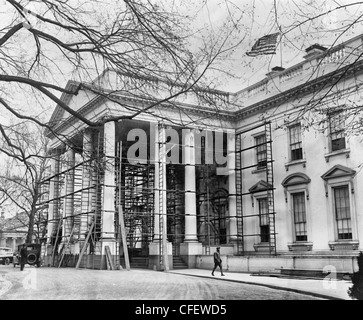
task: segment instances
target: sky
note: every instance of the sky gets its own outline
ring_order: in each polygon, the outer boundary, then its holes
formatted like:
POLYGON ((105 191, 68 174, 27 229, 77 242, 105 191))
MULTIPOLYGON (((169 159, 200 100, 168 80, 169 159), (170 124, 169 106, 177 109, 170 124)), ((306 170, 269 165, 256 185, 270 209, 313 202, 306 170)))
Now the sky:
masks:
POLYGON ((226 17, 226 4, 231 8, 240 8, 242 17, 240 24, 241 28, 240 37, 244 39, 227 63, 237 77, 224 77, 219 88, 232 92, 238 91, 264 78, 272 67, 279 66, 287 68, 302 61, 305 54, 305 49, 311 45, 317 43, 328 48, 363 33, 362 15, 363 9, 363 4, 355 1, 340 0, 336 1, 316 0, 298 0, 294 1, 288 0, 244 0, 220 1, 207 1, 209 17, 203 21, 210 21, 211 25, 216 25, 226 17), (282 32, 277 49, 276 55, 252 57, 246 56, 246 51, 249 51, 257 39, 265 35, 280 31, 282 32), (309 20, 313 17, 330 11, 329 14, 309 20), (346 28, 357 19, 353 27, 346 28), (339 6, 340 10, 333 10, 339 6))
MULTIPOLYGON (((230 39, 235 43, 242 41, 235 49, 232 55, 222 62, 219 69, 226 71, 225 75, 219 75, 215 78, 221 80, 213 83, 218 89, 235 92, 262 79, 274 66, 282 66, 286 68, 303 60, 306 48, 315 43, 330 47, 342 32, 333 30, 348 24, 348 20, 354 20, 363 10, 363 5, 351 5, 359 1, 337 0, 153 0, 152 3, 158 3, 180 13, 192 17, 191 30, 196 31, 192 46, 197 46, 202 34, 213 33, 216 37, 226 30, 222 23, 231 15, 239 28, 234 37, 230 39), (281 28, 282 33, 281 42, 277 49, 277 54, 272 56, 247 57, 246 53, 253 45, 257 39, 267 34, 277 32, 281 28), (332 10, 338 6, 346 7, 330 13, 312 21, 308 21, 299 27, 291 28, 300 22, 309 19, 326 11, 332 10)), ((0 28, 13 16, 8 14, 9 4, 4 0, 0 0, 0 28)), ((363 31, 362 22, 342 34, 338 39, 338 43, 353 37, 363 31)), ((99 5, 105 8, 111 8, 101 4, 110 1, 106 0, 101 0, 99 5)))

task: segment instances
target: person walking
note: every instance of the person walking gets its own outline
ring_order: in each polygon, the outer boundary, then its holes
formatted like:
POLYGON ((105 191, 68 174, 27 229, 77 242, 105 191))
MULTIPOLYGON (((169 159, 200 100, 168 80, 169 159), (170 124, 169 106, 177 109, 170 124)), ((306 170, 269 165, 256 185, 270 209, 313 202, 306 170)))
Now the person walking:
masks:
POLYGON ((24 244, 21 248, 20 253, 20 271, 23 271, 25 263, 26 263, 27 256, 27 252, 26 247, 24 244))
POLYGON ((222 268, 222 261, 220 255, 220 247, 217 247, 216 250, 216 252, 214 252, 214 267, 212 272, 212 276, 214 276, 214 271, 216 270, 217 266, 220 268, 221 276, 224 276, 222 268))

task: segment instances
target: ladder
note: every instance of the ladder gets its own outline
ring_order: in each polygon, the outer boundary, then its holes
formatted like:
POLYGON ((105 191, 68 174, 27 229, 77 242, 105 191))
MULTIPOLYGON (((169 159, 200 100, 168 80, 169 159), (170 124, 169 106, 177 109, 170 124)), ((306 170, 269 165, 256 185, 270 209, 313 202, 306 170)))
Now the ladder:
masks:
POLYGON ((67 242, 66 245, 62 247, 62 253, 61 258, 58 265, 58 267, 59 269, 62 264, 66 251, 67 248, 69 248, 69 245, 71 240, 76 226, 74 224, 71 231, 71 232, 68 239, 67 238, 67 242))
POLYGON ((90 238, 91 238, 92 234, 95 224, 95 219, 94 219, 91 225, 88 233, 85 239, 85 241, 80 253, 77 263, 75 268, 78 269, 80 265, 82 258, 88 246, 90 238))
POLYGON ((242 184, 242 167, 241 142, 242 144, 241 138, 241 134, 237 134, 235 141, 236 146, 235 147, 236 152, 235 155, 235 160, 236 166, 235 164, 235 168, 236 198, 236 213, 237 235, 237 254, 244 255, 244 249, 243 226, 243 208, 242 203, 243 203, 242 199, 243 195, 242 184))
POLYGON ((276 241, 275 218, 274 193, 273 169, 272 146, 271 123, 266 121, 265 125, 266 145, 266 171, 267 193, 268 206, 269 228, 269 253, 272 255, 276 255, 276 241))
POLYGON ((167 229, 166 220, 166 183, 166 164, 165 160, 166 152, 165 129, 163 125, 159 124, 158 136, 159 148, 159 232, 161 239, 159 247, 160 259, 160 266, 165 272, 169 271, 169 267, 167 247, 167 236, 166 227, 167 229))
MULTIPOLYGON (((127 270, 130 270, 130 262, 128 253, 127 240, 126 230, 125 226, 124 217, 121 201, 122 197, 121 198, 122 182, 121 176, 122 170, 122 143, 121 141, 118 145, 119 163, 118 174, 117 179, 119 188, 118 197, 118 219, 117 223, 118 227, 118 233, 120 237, 121 235, 121 242, 122 242, 125 261, 125 266, 127 270)), ((120 243, 116 242, 116 265, 121 268, 119 252, 119 244, 120 243)))
POLYGON ((59 218, 58 223, 56 236, 52 252, 52 256, 51 265, 54 266, 55 253, 56 253, 58 239, 59 237, 59 232, 62 225, 62 220, 63 219, 59 218))

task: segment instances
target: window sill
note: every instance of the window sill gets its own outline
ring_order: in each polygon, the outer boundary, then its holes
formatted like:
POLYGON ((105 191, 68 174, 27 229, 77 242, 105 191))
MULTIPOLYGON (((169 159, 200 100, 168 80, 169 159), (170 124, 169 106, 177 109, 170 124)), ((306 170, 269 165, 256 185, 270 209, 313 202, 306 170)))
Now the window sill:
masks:
POLYGON ((257 252, 269 252, 270 250, 270 246, 269 242, 260 242, 262 243, 254 244, 254 250, 257 252))
POLYGON ((337 250, 357 250, 359 247, 359 241, 357 240, 342 240, 338 241, 331 241, 328 243, 330 248, 332 251, 337 250))
POLYGON ((262 168, 260 169, 256 169, 251 172, 253 174, 261 173, 266 172, 267 169, 266 168, 262 168))
POLYGON ((338 156, 339 155, 344 155, 345 153, 346 158, 349 158, 350 156, 350 149, 341 149, 343 150, 339 150, 328 153, 324 155, 326 162, 329 162, 330 157, 338 156))
POLYGON ((299 159, 301 160, 297 160, 291 161, 287 163, 285 163, 285 167, 286 171, 288 171, 290 166, 296 165, 300 165, 301 164, 305 169, 306 165, 306 159, 299 159))
POLYGON ((290 251, 311 251, 313 246, 313 243, 311 242, 302 242, 304 241, 300 242, 288 243, 289 252, 290 251))

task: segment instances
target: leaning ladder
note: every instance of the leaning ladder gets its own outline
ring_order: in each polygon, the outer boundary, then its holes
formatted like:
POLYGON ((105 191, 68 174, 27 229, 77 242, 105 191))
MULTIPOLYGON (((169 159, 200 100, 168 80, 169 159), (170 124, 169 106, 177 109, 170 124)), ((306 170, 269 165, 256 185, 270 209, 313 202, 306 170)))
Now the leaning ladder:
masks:
MULTIPOLYGON (((119 145, 119 160, 118 181, 119 185, 118 200, 118 220, 119 230, 118 230, 121 237, 123 248, 125 262, 125 266, 127 270, 130 270, 130 262, 128 252, 127 241, 127 237, 125 225, 122 205, 121 203, 122 199, 121 195, 122 185, 122 181, 121 177, 122 171, 122 142, 120 142, 119 145)), ((118 257, 118 259, 120 259, 118 250, 116 250, 116 253, 118 257)), ((120 243, 116 243, 116 247, 118 247, 120 243)), ((120 265, 119 263, 120 267, 121 269, 121 263, 120 265)))
POLYGON ((94 219, 90 227, 87 235, 83 246, 79 256, 78 259, 77 263, 75 268, 78 269, 80 265, 82 258, 88 246, 88 245, 90 238, 92 235, 93 230, 95 226, 96 220, 94 219))
POLYGON ((62 255, 58 265, 58 269, 61 266, 65 255, 66 249, 69 248, 69 245, 73 235, 75 229, 75 225, 73 225, 72 229, 66 244, 63 248, 62 251, 62 255))
POLYGON ((169 271, 169 267, 167 247, 167 234, 166 230, 167 226, 166 223, 167 219, 166 214, 167 209, 166 206, 166 171, 166 164, 165 160, 166 152, 165 133, 165 129, 163 125, 159 125, 158 139, 159 149, 159 204, 159 233, 161 237, 160 246, 160 267, 164 269, 165 272, 169 271))
POLYGON ((52 264, 50 265, 54 266, 55 253, 57 248, 57 243, 58 241, 60 228, 62 224, 62 219, 63 218, 59 217, 58 223, 56 236, 53 248, 52 255, 52 264))

